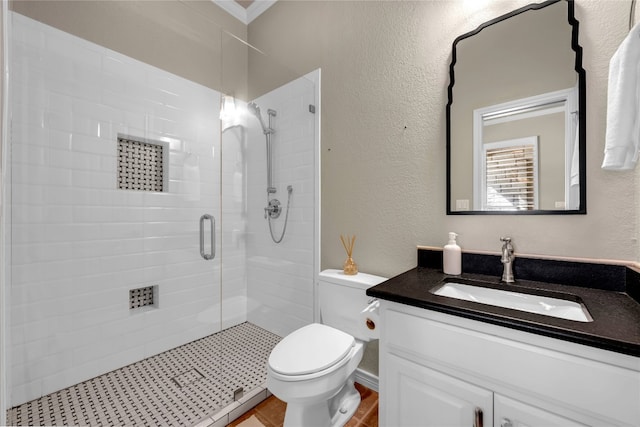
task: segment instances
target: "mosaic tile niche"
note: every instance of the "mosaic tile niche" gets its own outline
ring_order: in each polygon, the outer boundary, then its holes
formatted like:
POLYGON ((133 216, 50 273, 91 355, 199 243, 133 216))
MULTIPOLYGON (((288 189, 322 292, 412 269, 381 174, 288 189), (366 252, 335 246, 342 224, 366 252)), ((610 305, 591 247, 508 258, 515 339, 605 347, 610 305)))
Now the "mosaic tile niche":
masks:
POLYGON ((154 306, 154 286, 144 287, 145 288, 131 289, 129 292, 129 309, 133 309, 148 306, 154 306))
POLYGON ((128 190, 134 190, 156 192, 160 192, 164 191, 164 146, 160 143, 155 143, 145 142, 123 137, 118 137, 118 188, 128 190))

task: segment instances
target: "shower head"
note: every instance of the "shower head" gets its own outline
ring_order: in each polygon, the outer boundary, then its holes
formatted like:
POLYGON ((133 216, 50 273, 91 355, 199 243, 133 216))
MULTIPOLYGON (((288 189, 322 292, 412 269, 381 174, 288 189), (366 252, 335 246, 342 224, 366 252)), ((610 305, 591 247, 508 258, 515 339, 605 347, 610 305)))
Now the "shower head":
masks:
MULTIPOLYGON (((261 113, 260 108, 255 102, 251 102, 247 104, 247 108, 249 112, 255 116, 259 121, 261 125, 264 134, 266 135, 270 134, 274 132, 269 126, 267 126, 263 120, 261 113)), ((271 110, 269 110, 269 114, 271 115, 271 110)), ((272 115, 275 115, 275 111, 274 114, 272 115)))
POLYGON ((253 114, 257 116, 260 116, 261 112, 260 113, 260 108, 255 102, 251 102, 247 104, 247 106, 248 110, 253 114))

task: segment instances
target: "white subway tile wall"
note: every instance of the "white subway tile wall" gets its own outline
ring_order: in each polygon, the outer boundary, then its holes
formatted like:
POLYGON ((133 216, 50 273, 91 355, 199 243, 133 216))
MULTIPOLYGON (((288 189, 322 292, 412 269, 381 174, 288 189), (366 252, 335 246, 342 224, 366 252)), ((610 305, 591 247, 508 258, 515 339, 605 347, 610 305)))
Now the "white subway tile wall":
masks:
MULTIPOLYGON (((11 60, 12 255, 10 371, 11 405, 19 404, 216 332, 220 329, 220 258, 205 262, 199 255, 199 217, 206 212, 218 217, 221 211, 220 198, 219 93, 14 13, 11 14, 11 60), (161 193, 118 189, 118 135, 160 141, 168 151, 168 184, 161 193), (129 310, 129 290, 155 285, 159 293, 152 310, 129 310)), ((246 320, 245 305, 239 304, 233 318, 236 324, 246 320)), ((230 256, 243 259, 244 244, 229 248, 230 256)), ((244 277, 234 292, 245 296, 244 277)))
POLYGON ((309 105, 315 105, 315 85, 306 78, 299 78, 255 100, 260 107, 265 121, 268 108, 278 112, 273 121, 274 133, 272 137, 273 155, 273 184, 277 191, 274 195, 281 203, 283 211, 278 219, 272 220, 274 234, 278 239, 284 226, 288 184, 293 187, 289 216, 285 237, 280 244, 273 243, 269 233, 269 225, 264 216, 264 208, 267 204, 267 177, 265 138, 257 120, 249 120, 249 144, 255 148, 247 152, 247 210, 247 271, 248 279, 247 290, 249 297, 248 320, 282 337, 313 321, 313 294, 315 271, 314 258, 320 244, 315 239, 315 221, 319 221, 316 204, 314 165, 316 161, 315 127, 316 117, 309 110, 309 105), (260 303, 251 305, 252 300, 260 303))

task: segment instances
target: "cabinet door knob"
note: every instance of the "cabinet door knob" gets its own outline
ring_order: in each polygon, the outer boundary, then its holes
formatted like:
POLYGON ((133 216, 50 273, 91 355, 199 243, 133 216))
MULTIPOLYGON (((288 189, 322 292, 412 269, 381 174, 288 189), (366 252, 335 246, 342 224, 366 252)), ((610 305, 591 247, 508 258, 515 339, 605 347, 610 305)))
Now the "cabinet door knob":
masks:
POLYGON ((502 418, 501 422, 500 427, 513 427, 513 424, 510 419, 506 418, 502 418))
POLYGON ((474 422, 473 427, 483 427, 483 412, 481 408, 477 407, 475 409, 474 422))

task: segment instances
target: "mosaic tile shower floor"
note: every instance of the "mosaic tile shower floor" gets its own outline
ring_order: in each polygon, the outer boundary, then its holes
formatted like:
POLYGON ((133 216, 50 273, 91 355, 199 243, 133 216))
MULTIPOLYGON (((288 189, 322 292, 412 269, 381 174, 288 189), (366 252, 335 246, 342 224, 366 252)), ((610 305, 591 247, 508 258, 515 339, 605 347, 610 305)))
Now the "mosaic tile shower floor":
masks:
POLYGON ((233 402, 234 391, 241 386, 246 392, 263 385, 266 380, 266 362, 271 351, 281 338, 250 323, 244 323, 176 348, 13 408, 7 410, 7 420, 10 425, 27 425, 156 426, 190 426, 211 415, 233 402))

